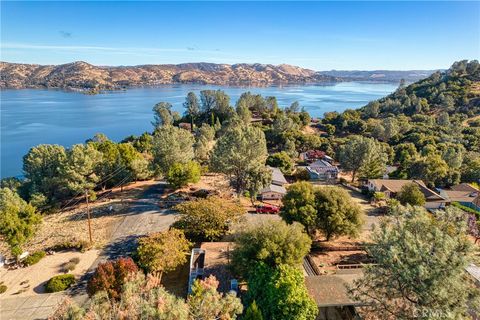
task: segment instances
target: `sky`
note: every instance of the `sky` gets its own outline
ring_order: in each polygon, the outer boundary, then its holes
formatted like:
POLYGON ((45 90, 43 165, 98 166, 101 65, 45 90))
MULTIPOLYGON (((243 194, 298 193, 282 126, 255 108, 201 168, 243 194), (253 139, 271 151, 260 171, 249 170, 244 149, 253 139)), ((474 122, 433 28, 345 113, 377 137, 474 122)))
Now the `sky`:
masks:
POLYGON ((44 64, 60 64, 81 60, 96 65, 176 64, 188 62, 292 64, 316 70, 376 70, 380 69, 399 70, 448 68, 455 60, 480 58, 480 2, 395 2, 391 1, 383 2, 232 2, 112 2, 43 2, 1 1, 1 43, 0 60, 10 62, 44 64))

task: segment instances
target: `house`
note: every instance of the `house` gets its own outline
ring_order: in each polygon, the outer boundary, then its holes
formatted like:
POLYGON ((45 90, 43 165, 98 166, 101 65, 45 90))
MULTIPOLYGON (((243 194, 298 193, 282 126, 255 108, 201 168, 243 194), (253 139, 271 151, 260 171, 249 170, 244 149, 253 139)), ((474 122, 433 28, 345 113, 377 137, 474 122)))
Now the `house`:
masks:
POLYGON ((283 198, 283 197, 287 192, 286 188, 285 187, 273 184, 269 184, 271 185, 261 190, 260 195, 261 199, 264 200, 279 200, 283 198))
POLYGON ((306 167, 309 174, 311 180, 320 180, 324 181, 331 180, 336 180, 338 176, 339 171, 337 167, 333 165, 329 162, 325 160, 318 160, 306 167))
POLYGON ((284 176, 280 169, 273 167, 267 166, 272 172, 272 181, 270 185, 260 191, 260 196, 261 200, 278 200, 282 199, 287 192, 286 188, 283 186, 287 184, 287 181, 284 176))
POLYGON ((303 161, 310 163, 320 159, 331 163, 333 162, 333 158, 329 157, 324 151, 318 150, 309 150, 300 154, 300 159, 303 161))
POLYGON ((190 263, 189 292, 191 292, 191 287, 195 279, 205 279, 211 275, 215 276, 219 283, 218 291, 226 293, 232 290, 237 291, 238 289, 238 281, 233 276, 228 267, 230 259, 230 254, 234 244, 231 242, 205 242, 200 244, 201 247, 192 249, 192 253, 190 263))
POLYGON ((425 208, 430 209, 436 209, 443 208, 447 204, 447 200, 443 197, 434 191, 430 189, 425 185, 423 181, 419 180, 407 180, 385 179, 370 179, 365 183, 368 190, 372 192, 380 192, 384 193, 387 199, 391 198, 395 198, 398 192, 400 192, 403 186, 410 183, 414 183, 418 185, 420 189, 420 191, 424 194, 426 202, 425 204, 425 208))
POLYGON ((462 205, 471 208, 480 212, 480 191, 474 187, 466 183, 464 183, 454 186, 449 189, 445 189, 440 191, 440 195, 447 199, 449 203, 453 202, 457 202, 462 205))
POLYGON ((353 269, 351 270, 345 270, 344 272, 328 275, 323 275, 309 276, 305 277, 305 283, 309 294, 315 301, 319 309, 319 313, 316 319, 318 320, 331 319, 335 320, 352 319, 358 319, 355 307, 362 306, 360 302, 353 300, 348 293, 348 286, 353 285, 354 281, 362 277, 363 273, 360 269, 353 269))

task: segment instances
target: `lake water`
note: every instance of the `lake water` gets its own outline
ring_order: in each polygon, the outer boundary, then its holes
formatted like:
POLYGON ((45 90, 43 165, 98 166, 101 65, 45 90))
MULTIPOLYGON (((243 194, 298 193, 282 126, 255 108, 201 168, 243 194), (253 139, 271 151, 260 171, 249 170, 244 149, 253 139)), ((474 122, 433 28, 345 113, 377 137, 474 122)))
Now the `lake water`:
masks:
POLYGON ((113 140, 118 141, 131 134, 138 135, 146 131, 152 131, 152 106, 159 101, 170 102, 176 111, 183 112, 182 102, 189 91, 198 92, 207 89, 222 89, 230 95, 232 106, 243 91, 249 91, 267 96, 276 96, 280 107, 288 106, 296 100, 314 117, 320 117, 327 111, 342 111, 348 108, 358 108, 373 100, 380 98, 394 91, 397 85, 385 83, 364 83, 348 82, 328 85, 253 87, 234 87, 191 85, 168 85, 151 88, 138 88, 95 95, 91 95, 53 90, 31 89, 1 91, 1 163, 1 177, 22 175, 22 157, 32 147, 39 144, 60 144, 66 146, 83 142, 100 131, 113 140))

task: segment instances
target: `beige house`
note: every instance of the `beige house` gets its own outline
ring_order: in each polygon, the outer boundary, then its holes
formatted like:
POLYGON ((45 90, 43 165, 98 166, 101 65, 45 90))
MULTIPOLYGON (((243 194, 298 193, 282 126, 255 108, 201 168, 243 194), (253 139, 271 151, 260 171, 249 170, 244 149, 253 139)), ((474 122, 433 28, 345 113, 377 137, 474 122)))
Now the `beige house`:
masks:
POLYGON ((260 191, 260 196, 261 200, 278 200, 282 199, 287 192, 286 188, 284 186, 288 183, 280 169, 273 167, 268 167, 272 172, 272 181, 270 185, 260 191))
POLYGON ((423 181, 419 180, 406 180, 384 179, 371 179, 367 181, 366 185, 369 191, 374 192, 381 192, 385 194, 386 198, 395 198, 398 192, 400 192, 403 186, 410 183, 414 183, 418 185, 421 191, 424 195, 426 200, 425 208, 430 209, 435 209, 444 208, 448 201, 443 197, 441 195, 430 189, 425 185, 423 181))

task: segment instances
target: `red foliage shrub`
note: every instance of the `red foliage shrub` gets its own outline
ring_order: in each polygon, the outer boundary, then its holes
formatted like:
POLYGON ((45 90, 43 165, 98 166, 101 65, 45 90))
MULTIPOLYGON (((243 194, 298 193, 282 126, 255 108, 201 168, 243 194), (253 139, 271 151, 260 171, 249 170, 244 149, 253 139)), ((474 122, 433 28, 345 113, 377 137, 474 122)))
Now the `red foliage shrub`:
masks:
POLYGON ((110 298, 115 299, 119 298, 124 284, 131 274, 132 275, 138 271, 138 267, 132 259, 128 257, 129 258, 120 258, 116 260, 108 261, 99 265, 91 279, 88 282, 87 287, 87 291, 90 296, 94 295, 97 291, 105 290, 110 298))

